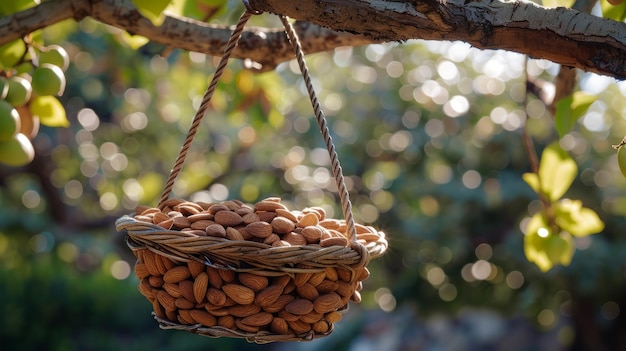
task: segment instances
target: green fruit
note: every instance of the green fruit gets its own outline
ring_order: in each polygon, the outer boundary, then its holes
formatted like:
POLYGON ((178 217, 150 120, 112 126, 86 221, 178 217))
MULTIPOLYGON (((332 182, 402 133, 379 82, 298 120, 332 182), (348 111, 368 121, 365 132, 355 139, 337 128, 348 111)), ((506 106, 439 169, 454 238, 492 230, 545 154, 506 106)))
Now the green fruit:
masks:
POLYGON ((68 68, 70 60, 67 51, 62 47, 58 45, 50 45, 43 49, 40 53, 38 59, 39 65, 46 63, 54 65, 60 68, 64 71, 68 68))
POLYGON ((0 163, 15 167, 23 166, 29 163, 33 160, 35 152, 32 144, 29 139, 25 135, 18 133, 11 139, 4 142, 0 142, 0 163))
POLYGON ((0 68, 7 69, 12 67, 16 65, 21 59, 24 55, 26 51, 26 44, 20 38, 0 46, 0 68))
POLYGON ((0 12, 5 15, 11 14, 17 12, 22 11, 40 4, 40 0, 4 0, 0 2, 0 12))
POLYGON ((8 141, 14 137, 19 131, 21 127, 21 123, 19 114, 17 110, 10 104, 4 100, 0 100, 0 142, 8 141))
POLYGON ((15 107, 19 107, 24 105, 30 100, 32 89, 31 83, 26 79, 20 76, 15 76, 8 79, 8 90, 6 96, 6 101, 15 107))
POLYGON ((32 75, 31 85, 34 92, 39 96, 60 95, 64 92, 66 83, 64 72, 57 66, 45 63, 35 69, 32 75))

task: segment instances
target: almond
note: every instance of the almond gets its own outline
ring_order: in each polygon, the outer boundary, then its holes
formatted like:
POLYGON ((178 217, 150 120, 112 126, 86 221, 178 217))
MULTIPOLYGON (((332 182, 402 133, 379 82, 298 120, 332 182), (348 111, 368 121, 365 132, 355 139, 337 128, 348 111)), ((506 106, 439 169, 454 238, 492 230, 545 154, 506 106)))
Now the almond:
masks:
POLYGON ((186 310, 182 309, 184 310, 178 310, 179 316, 179 322, 182 324, 191 325, 196 324, 196 321, 191 316, 191 312, 188 310, 186 310))
POLYGON ((227 206, 226 206, 223 204, 212 204, 207 210, 209 213, 214 214, 221 211, 230 211, 227 206))
POLYGON ((201 230, 205 232, 206 234, 206 229, 209 225, 214 224, 216 223, 211 220, 198 220, 190 223, 190 228, 197 230, 201 230))
POLYGON ((245 239, 244 238, 238 230, 232 227, 227 227, 226 230, 226 238, 230 240, 237 241, 242 241, 245 239))
POLYGON ((299 318, 299 316, 291 313, 285 310, 282 310, 278 312, 278 315, 279 317, 284 319, 289 322, 298 320, 299 318))
POLYGON ((352 301, 356 303, 360 303, 361 301, 361 295, 359 291, 354 291, 350 299, 352 301))
POLYGON ((291 295, 282 295, 278 297, 274 303, 268 306, 263 306, 263 310, 267 312, 273 313, 277 313, 284 310, 285 306, 291 302, 295 299, 295 296, 291 295))
POLYGON ((332 312, 327 313, 324 315, 324 319, 329 322, 331 323, 335 323, 340 321, 342 319, 342 315, 341 313, 336 311, 332 311, 332 312))
POLYGON ((164 274, 163 279, 165 283, 178 283, 191 277, 191 273, 186 265, 181 266, 177 266, 170 269, 164 274))
POLYGON ((283 291, 283 286, 278 284, 274 284, 269 286, 258 293, 255 299, 256 304, 262 307, 266 307, 271 305, 275 303, 281 295, 283 291))
POLYGON ((236 327, 234 317, 229 315, 227 315, 218 318, 218 322, 217 322, 219 326, 229 329, 233 329, 236 327))
POLYGON ((168 311, 172 311, 176 310, 175 302, 175 298, 174 298, 168 294, 165 290, 160 290, 156 293, 156 297, 159 303, 164 309, 168 311))
POLYGON ((235 227, 243 222, 243 218, 238 214, 232 211, 220 211, 214 214, 214 221, 219 224, 225 227, 235 227))
POLYGON ((303 334, 309 332, 311 329, 311 325, 300 320, 295 320, 297 321, 287 321, 289 327, 293 330, 295 334, 303 334))
POLYGON ((235 323, 237 328, 245 332, 249 333, 253 333, 255 334, 259 332, 260 328, 258 327, 251 326, 243 323, 241 319, 235 319, 235 323))
POLYGON ((207 292, 209 282, 208 280, 208 276, 205 272, 201 272, 195 279, 193 284, 193 288, 194 298, 197 303, 201 303, 205 299, 207 292))
POLYGON ((213 220, 214 216, 213 214, 205 212, 202 212, 197 214, 191 215, 187 218, 193 223, 197 221, 210 221, 214 223, 212 220, 213 220))
POLYGON ((162 287, 163 283, 163 280, 162 276, 158 275, 159 276, 152 275, 148 277, 149 284, 153 287, 158 288, 162 287))
POLYGON ((138 261, 135 265, 134 268, 135 273, 138 279, 140 279, 140 280, 146 277, 150 274, 145 264, 138 261))
POLYGON ((182 297, 175 299, 175 306, 179 309, 187 310, 196 308, 195 307, 195 303, 190 301, 183 297, 182 297))
POLYGON ((179 217, 174 217, 173 222, 173 226, 180 229, 190 227, 191 223, 189 219, 187 217, 181 216, 177 216, 179 217))
POLYGON ((314 308, 313 303, 309 300, 304 299, 300 298, 297 298, 285 306, 286 311, 295 315, 304 315, 310 313, 314 308))
POLYGON ((344 305, 344 304, 340 296, 336 293, 333 292, 331 293, 321 295, 313 302, 314 310, 319 313, 327 313, 338 309, 344 305))
POLYGON ((323 227, 327 229, 336 229, 340 227, 340 222, 335 219, 327 219, 320 221, 318 224, 323 227))
POLYGON ((162 287, 168 294, 177 299, 178 298, 182 297, 182 294, 179 289, 179 285, 176 283, 164 283, 162 287))
POLYGON ((153 223, 158 225, 160 223, 169 219, 169 218, 165 213, 159 212, 155 212, 153 218, 153 223))
POLYGON ((225 293, 221 290, 219 290, 213 287, 209 287, 206 295, 207 299, 207 300, 211 305, 218 306, 222 306, 226 303, 227 297, 225 293))
POLYGON ((265 312, 259 312, 257 313, 244 318, 241 323, 251 326, 261 327, 267 325, 271 323, 273 319, 273 315, 269 313, 265 312))
POLYGON ((323 272, 317 272, 312 275, 308 282, 314 286, 316 286, 317 287, 326 277, 325 271, 321 271, 323 272))
MULTIPOLYGON (((165 310, 164 309, 159 302, 158 299, 155 298, 152 302, 153 308, 153 310, 156 316, 157 316, 160 318, 166 318, 165 310)), ((161 291, 163 290, 158 290, 161 291)))
POLYGON ((236 275, 234 271, 229 269, 218 269, 217 272, 224 282, 230 282, 234 281, 236 275))
POLYGON ((242 216, 242 218, 246 225, 256 222, 260 221, 260 219, 258 215, 254 213, 248 213, 242 216))
POLYGON ((308 272, 304 273, 295 273, 295 276, 293 281, 296 286, 300 286, 308 282, 310 278, 314 275, 312 274, 314 273, 308 272))
POLYGON ((309 283, 306 283, 296 288, 296 292, 301 298, 306 299, 312 301, 319 297, 319 293, 315 286, 309 283))
POLYGON ((222 289, 226 294, 226 295, 236 302, 242 305, 252 304, 255 298, 255 292, 249 288, 242 285, 236 284, 227 284, 222 287, 222 289))
POLYGON ((321 320, 324 315, 322 313, 318 313, 313 311, 305 315, 300 316, 300 320, 306 323, 312 324, 317 322, 321 320))
POLYGON ((323 232, 319 227, 315 226, 307 226, 302 229, 300 233, 305 239, 307 243, 311 244, 315 243, 319 243, 320 240, 323 232))
POLYGON ((158 227, 159 226, 167 230, 169 230, 173 227, 174 221, 172 218, 168 218, 168 219, 159 223, 158 222, 158 227))
POLYGON ((282 240, 286 241, 286 242, 290 243, 291 246, 298 246, 305 245, 308 243, 307 242, 303 235, 294 232, 290 232, 283 235, 282 240))
POLYGON ((258 216, 260 221, 271 223, 272 220, 277 216, 275 212, 265 211, 263 212, 255 212, 258 216))
POLYGON ((317 216, 319 221, 321 221, 325 219, 326 218, 326 214, 325 210, 321 207, 308 207, 310 208, 305 208, 302 212, 305 214, 312 213, 316 215, 317 216))
POLYGON ((278 234, 283 234, 288 233, 294 230, 295 228, 295 223, 284 217, 276 217, 271 221, 271 225, 272 227, 274 232, 278 234))
POLYGON ((266 238, 268 237, 272 234, 273 230, 273 226, 266 222, 258 221, 259 222, 254 222, 249 224, 245 227, 246 231, 255 237, 262 238, 266 238))
POLYGON ((331 280, 331 281, 335 281, 338 280, 338 276, 337 271, 334 267, 327 267, 325 270, 325 278, 331 280))
POLYGON ((254 205, 254 210, 255 212, 260 211, 269 211, 273 212, 277 209, 280 209, 287 210, 286 206, 277 201, 275 201, 268 199, 266 199, 259 202, 254 205))
POLYGON ((275 242, 280 241, 280 237, 276 234, 272 233, 272 234, 263 240, 263 243, 268 245, 272 245, 275 242))
POLYGON ((278 209, 276 209, 275 212, 278 216, 283 217, 295 223, 299 221, 298 220, 294 214, 288 210, 280 208, 278 209))
POLYGON ((348 282, 341 280, 337 280, 336 283, 337 283, 337 287, 335 290, 338 294, 344 298, 348 298, 352 295, 354 290, 348 282))
POLYGON ((138 285, 138 289, 142 295, 152 301, 156 298, 155 294, 154 289, 149 283, 149 281, 146 277, 145 279, 142 279, 138 285))
POLYGON ((162 256, 158 254, 155 254, 154 258, 154 262, 157 269, 159 271, 159 275, 164 275, 168 270, 162 259, 162 256))
POLYGON ((246 305, 235 305, 228 308, 228 312, 235 317, 247 317, 260 312, 262 310, 261 309, 258 305, 254 304, 248 304, 246 305))
POLYGON ((168 321, 177 322, 178 320, 178 315, 176 312, 176 310, 171 310, 171 311, 166 309, 165 311, 166 319, 170 320, 168 321))
POLYGON ((186 280, 179 282, 179 290, 184 298, 190 301, 195 302, 195 297, 193 291, 193 281, 189 280, 186 280))
POLYGON ((205 230, 206 234, 209 236, 215 237, 222 238, 226 237, 226 231, 225 229, 222 225, 215 223, 207 226, 205 230))
POLYGON ((211 267, 206 267, 206 272, 208 276, 210 286, 211 286, 220 290, 223 285, 223 280, 220 275, 218 269, 211 267))
POLYGON ((298 227, 316 226, 319 222, 318 216, 317 215, 312 213, 308 213, 303 216, 297 223, 298 227))
POLYGON ((331 327, 328 322, 324 321, 318 321, 312 324, 312 328, 316 333, 320 334, 324 334, 328 333, 331 329, 331 327))
POLYGON ((255 274, 249 273, 240 273, 238 276, 239 281, 245 286, 251 289, 256 292, 257 292, 267 287, 269 282, 267 277, 255 274))
POLYGON ((147 269, 150 274, 150 275, 155 276, 161 275, 161 274, 158 269, 155 262, 155 258, 156 254, 149 250, 140 250, 144 253, 140 254, 143 256, 143 262, 146 266, 147 269))
POLYGON ((338 289, 338 285, 337 281, 332 281, 325 279, 321 282, 321 283, 315 286, 317 290, 320 294, 323 294, 333 292, 338 289))
POLYGON ((207 312, 203 310, 196 309, 189 312, 191 316, 196 322, 201 324, 207 327, 213 327, 217 324, 217 320, 214 316, 207 312))
POLYGON ((270 327, 270 330, 274 333, 280 335, 285 335, 290 333, 288 324, 287 323, 283 318, 277 317, 272 320, 270 327))
POLYGON ((360 269, 359 269, 356 274, 357 274, 357 280, 359 281, 363 281, 367 279, 370 275, 370 274, 369 270, 365 267, 360 269))
POLYGON ((323 247, 338 246, 342 246, 344 247, 348 245, 348 241, 347 238, 343 237, 333 237, 329 238, 323 239, 320 242, 320 246, 323 247))
POLYGON ((187 266, 189 270, 191 275, 194 279, 198 274, 202 272, 206 269, 206 265, 203 263, 195 260, 191 260, 187 262, 187 266))
POLYGON ((350 282, 352 278, 352 270, 348 268, 344 268, 338 267, 336 269, 339 279, 344 280, 342 281, 350 282))
POLYGON ((188 202, 184 203, 183 203, 178 206, 177 205, 177 210, 181 212, 183 215, 187 217, 196 214, 200 213, 202 210, 202 208, 198 209, 195 205, 195 204, 188 202))
POLYGON ((219 307, 213 306, 209 304, 205 304, 205 310, 212 315, 218 317, 226 316, 230 316, 230 314, 228 310, 228 308, 223 307, 219 307))

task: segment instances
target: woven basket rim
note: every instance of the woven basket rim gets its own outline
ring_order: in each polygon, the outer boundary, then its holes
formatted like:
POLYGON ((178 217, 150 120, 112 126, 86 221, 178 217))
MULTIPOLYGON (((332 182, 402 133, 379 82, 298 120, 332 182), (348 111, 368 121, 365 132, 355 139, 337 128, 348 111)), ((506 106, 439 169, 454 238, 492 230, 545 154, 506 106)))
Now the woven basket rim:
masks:
POLYGON ((165 229, 155 224, 140 221, 130 216, 126 215, 116 221, 116 230, 127 233, 127 243, 130 249, 137 250, 146 248, 172 259, 183 261, 195 260, 200 261, 208 265, 240 271, 255 271, 259 274, 271 275, 276 271, 291 273, 295 272, 296 265, 306 265, 316 269, 332 266, 351 268, 365 267, 371 258, 376 258, 383 254, 387 246, 386 239, 381 231, 381 242, 367 247, 357 242, 349 242, 349 246, 336 246, 322 247, 317 244, 283 247, 274 247, 267 244, 246 240, 234 240, 209 236, 199 236, 181 231, 165 229))

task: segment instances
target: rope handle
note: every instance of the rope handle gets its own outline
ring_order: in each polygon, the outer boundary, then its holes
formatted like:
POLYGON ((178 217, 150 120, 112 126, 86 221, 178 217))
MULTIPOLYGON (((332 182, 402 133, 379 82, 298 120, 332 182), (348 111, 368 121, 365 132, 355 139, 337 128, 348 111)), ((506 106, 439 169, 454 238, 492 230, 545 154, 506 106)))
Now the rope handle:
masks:
MULTIPOLYGON (((332 171, 337 185, 341 206, 347 226, 347 237, 351 242, 356 242, 356 226, 352 212, 352 208, 339 159, 324 115, 313 87, 300 42, 293 27, 286 16, 280 16, 290 43, 296 52, 296 58, 304 80, 315 115, 318 124, 330 157, 332 171)), ((196 113, 179 154, 170 173, 158 204, 158 208, 163 208, 163 204, 167 201, 177 178, 182 168, 193 140, 205 115, 217 85, 226 67, 228 61, 239 41, 246 23, 252 15, 261 13, 250 8, 245 0, 246 10, 239 19, 228 42, 211 81, 204 95, 199 108, 196 113)))

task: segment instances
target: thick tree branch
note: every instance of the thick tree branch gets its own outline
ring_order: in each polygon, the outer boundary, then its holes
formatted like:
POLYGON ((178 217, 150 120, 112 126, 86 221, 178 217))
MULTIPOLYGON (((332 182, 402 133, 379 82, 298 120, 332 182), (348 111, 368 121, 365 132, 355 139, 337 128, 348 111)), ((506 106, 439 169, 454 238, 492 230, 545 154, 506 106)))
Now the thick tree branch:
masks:
MULTIPOLYGON (((340 46, 356 46, 383 41, 402 41, 412 39, 441 40, 460 40, 482 49, 503 49, 523 53, 536 58, 544 58, 563 65, 622 79, 626 78, 626 24, 563 8, 546 9, 527 2, 490 0, 407 0, 401 1, 379 0, 291 0, 249 0, 252 7, 259 10, 286 15, 297 20, 314 24, 299 24, 298 29, 306 53, 330 50, 340 46), (359 33, 359 36, 338 32, 359 33)), ((130 0, 52 0, 28 10, 0 19, 0 44, 16 39, 33 31, 70 18, 77 20, 90 16, 96 20, 148 38, 156 42, 183 49, 219 56, 230 32, 228 29, 184 18, 168 17, 161 27, 155 27, 135 10, 130 0)), ((238 58, 247 58, 270 67, 292 58, 291 50, 282 31, 267 29, 250 29, 244 34, 240 47, 234 56, 238 58)))
MULTIPOLYGON (((31 32, 68 19, 80 20, 88 16, 98 21, 124 30, 132 34, 145 36, 154 42, 189 51, 201 52, 211 56, 221 56, 232 30, 228 27, 212 25, 187 18, 168 16, 160 27, 155 26, 138 12, 130 0, 53 0, 11 16, 0 18, 0 45, 22 37, 31 32)), ((274 68, 277 64, 294 59, 294 52, 282 29, 254 28, 246 28, 239 45, 232 57, 251 60, 263 66, 264 70, 274 68)), ((340 33, 309 23, 298 22, 295 26, 296 30, 302 41, 303 50, 308 53, 327 51, 343 46, 357 46, 369 44, 373 42, 370 38, 346 33, 340 33)))

